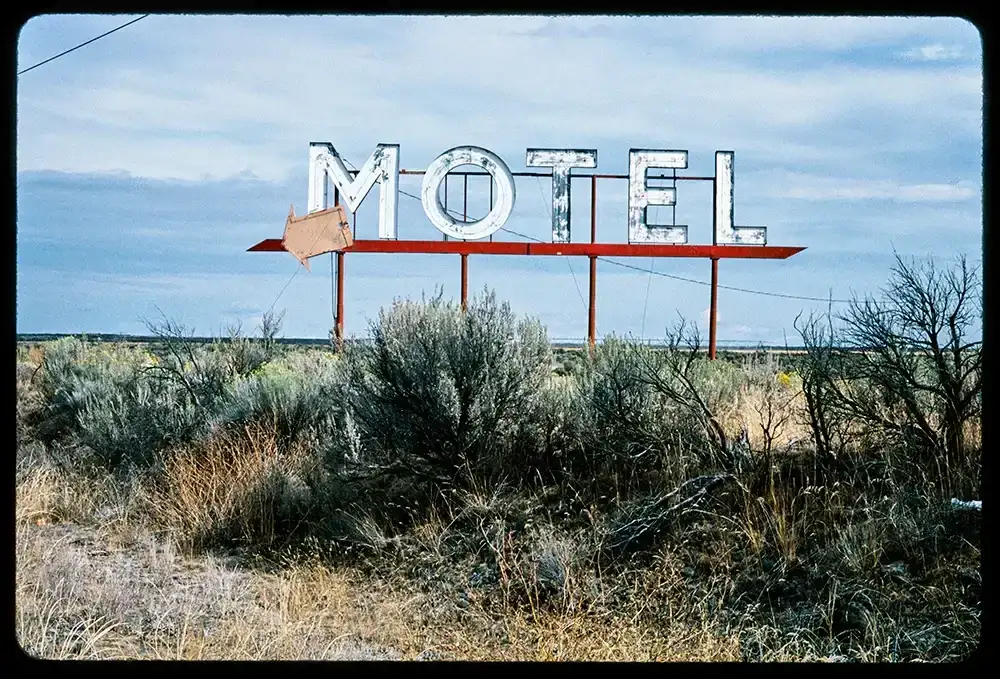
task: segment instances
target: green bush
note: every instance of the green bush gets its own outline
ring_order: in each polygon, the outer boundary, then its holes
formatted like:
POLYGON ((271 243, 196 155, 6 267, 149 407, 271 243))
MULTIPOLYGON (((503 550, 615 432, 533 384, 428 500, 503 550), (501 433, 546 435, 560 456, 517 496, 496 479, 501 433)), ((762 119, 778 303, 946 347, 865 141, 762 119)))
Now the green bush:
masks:
POLYGON ((74 337, 66 337, 44 345, 44 359, 36 382, 45 405, 34 414, 32 424, 39 439, 48 443, 64 438, 78 431, 80 414, 88 400, 98 399, 104 394, 125 388, 134 378, 135 371, 143 359, 140 352, 119 347, 111 348, 95 345, 74 337))
POLYGON ((109 468, 124 466, 136 466, 147 467, 155 462, 157 453, 171 446, 200 438, 206 431, 204 417, 188 394, 176 384, 138 376, 125 384, 105 383, 82 397, 82 407, 78 416, 79 439, 92 450, 100 463, 109 468))
MULTIPOLYGON (((211 425, 229 421, 250 421, 269 412, 289 438, 300 429, 303 409, 300 396, 289 394, 289 389, 258 379, 240 385, 240 379, 260 369, 280 353, 274 338, 281 320, 268 314, 261 325, 261 338, 244 338, 236 328, 227 337, 205 345, 186 337, 187 329, 167 319, 160 325, 147 324, 163 344, 162 356, 146 355, 138 351, 100 351, 99 371, 89 379, 63 379, 65 385, 54 401, 66 421, 72 414, 80 441, 88 446, 103 465, 114 468, 124 464, 146 466, 155 462, 160 452, 177 445, 202 439, 212 431, 211 425)), ((53 367, 55 375, 73 375, 89 363, 81 358, 79 347, 69 344, 55 352, 53 367)))
POLYGON ((281 348, 274 339, 281 327, 281 317, 267 312, 258 329, 261 337, 245 337, 239 327, 231 328, 228 337, 214 340, 209 345, 201 344, 190 337, 192 330, 168 318, 158 323, 147 321, 147 327, 162 342, 161 357, 148 371, 152 376, 171 381, 183 387, 206 417, 222 406, 229 395, 231 384, 239 378, 250 375, 281 355, 281 348))
POLYGON ((311 436, 316 437, 333 435, 337 415, 340 411, 340 392, 342 373, 338 360, 328 353, 309 356, 295 355, 261 366, 251 375, 236 380, 229 388, 228 393, 212 420, 215 426, 245 425, 251 423, 266 423, 274 426, 280 450, 287 450, 290 446, 311 436))
POLYGON ((611 335, 602 342, 577 377, 582 423, 578 429, 584 434, 583 454, 573 464, 575 475, 602 486, 612 479, 617 484, 634 482, 645 488, 657 480, 681 481, 688 472, 717 466, 712 450, 720 444, 710 436, 710 417, 738 393, 739 367, 694 357, 689 363, 680 355, 681 349, 656 349, 611 335))
POLYGON ((521 452, 521 459, 510 460, 511 473, 521 472, 525 478, 533 479, 539 476, 545 481, 572 478, 572 474, 586 454, 587 436, 581 390, 575 377, 555 374, 548 378, 534 394, 517 431, 515 449, 521 452))
MULTIPOLYGON (((64 338, 46 345, 37 384, 44 406, 32 414, 33 431, 40 440, 50 443, 74 437, 88 447, 100 464, 113 468, 123 464, 149 465, 155 460, 157 453, 176 444, 193 441, 209 433, 211 424, 227 418, 217 416, 220 411, 229 413, 229 419, 247 419, 266 410, 290 412, 289 398, 281 388, 269 389, 265 384, 235 385, 242 376, 259 369, 278 353, 271 330, 266 329, 263 339, 242 338, 236 331, 228 338, 204 346, 184 337, 184 328, 170 322, 152 329, 165 344, 160 356, 126 346, 93 344, 78 338, 64 338)), ((294 430, 298 425, 285 416, 277 418, 294 430)))
POLYGON ((282 347, 276 342, 276 337, 281 328, 283 315, 267 312, 263 316, 258 328, 258 337, 248 337, 243 334, 240 325, 229 329, 228 337, 214 341, 212 348, 221 353, 229 373, 233 376, 245 376, 251 374, 268 363, 274 361, 283 355, 282 347))
POLYGON ((652 470, 662 459, 669 436, 670 405, 643 377, 640 364, 635 359, 635 353, 653 351, 646 347, 612 336, 607 338, 598 346, 592 359, 587 362, 577 380, 582 408, 585 455, 583 460, 575 460, 574 471, 577 476, 606 480, 608 475, 632 477, 638 472, 652 470))
POLYGON ((551 351, 543 326, 531 319, 517 320, 507 304, 498 304, 492 292, 473 299, 466 311, 437 297, 424 304, 402 300, 382 312, 371 328, 372 344, 353 347, 346 354, 349 366, 347 399, 365 463, 418 480, 450 484, 462 473, 493 474, 512 470, 504 468, 513 434, 530 408, 533 395, 551 372, 551 351))

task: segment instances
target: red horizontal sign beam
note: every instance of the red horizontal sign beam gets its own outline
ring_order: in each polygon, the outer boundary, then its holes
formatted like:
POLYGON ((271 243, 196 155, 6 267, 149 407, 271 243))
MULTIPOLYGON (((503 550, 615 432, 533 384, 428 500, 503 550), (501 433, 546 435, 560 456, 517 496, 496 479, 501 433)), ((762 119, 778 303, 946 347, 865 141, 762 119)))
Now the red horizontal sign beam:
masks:
MULTIPOLYGON (((355 240, 352 246, 342 251, 347 252, 374 253, 429 254, 525 255, 631 257, 681 257, 723 259, 729 258, 750 259, 785 259, 802 251, 806 247, 774 246, 638 244, 604 243, 540 243, 439 240, 355 240)), ((267 239, 249 248, 249 252, 276 252, 285 250, 280 239, 267 239)))
POLYGON ((282 239, 266 239, 251 247, 246 251, 251 252, 276 252, 287 251, 283 244, 282 239))

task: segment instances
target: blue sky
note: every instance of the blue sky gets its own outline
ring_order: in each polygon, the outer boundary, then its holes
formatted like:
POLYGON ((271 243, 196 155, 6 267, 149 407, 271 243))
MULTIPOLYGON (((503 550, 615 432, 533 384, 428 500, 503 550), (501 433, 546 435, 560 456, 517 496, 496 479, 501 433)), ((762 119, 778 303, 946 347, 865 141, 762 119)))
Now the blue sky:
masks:
MULTIPOLYGON (((964 20, 940 18, 238 16, 155 15, 19 77, 17 96, 17 332, 146 332, 142 320, 164 314, 208 335, 236 321, 251 328, 269 307, 284 311, 286 337, 325 337, 332 323, 329 256, 315 257, 309 274, 288 253, 246 253, 250 244, 281 235, 289 204, 306 211, 308 142, 329 141, 358 168, 379 143, 398 143, 402 168, 426 168, 440 152, 464 143, 482 146, 502 156, 512 171, 524 170, 526 147, 598 149, 599 172, 627 172, 629 148, 687 149, 691 175, 712 175, 715 150, 735 151, 735 223, 768 226, 768 244, 808 246, 788 261, 720 261, 721 285, 811 297, 878 295, 888 276, 894 253, 946 260, 962 253, 979 265, 982 253, 982 50, 978 31, 964 20)), ((540 317, 554 339, 586 336, 587 258, 471 257, 470 288, 492 288, 519 313, 540 317)), ((602 261, 598 266, 598 332, 656 337, 681 314, 707 330, 708 286, 629 270, 602 261)), ((442 287, 449 298, 459 296, 458 256, 370 254, 346 257, 346 333, 363 334, 381 306, 442 287)), ((823 310, 827 304, 719 290, 719 339, 744 342, 794 342, 793 320, 800 311, 823 310)), ((19 71, 139 15, 45 15, 31 19, 18 36, 19 71)), ((550 186, 548 179, 517 178, 517 203, 506 227, 548 241, 550 186)), ((675 222, 689 225, 689 243, 711 243, 712 185, 687 181, 679 188, 675 222)), ((598 187, 598 241, 626 241, 626 182, 601 181, 598 187)), ((416 200, 400 195, 399 238, 439 238, 416 200)), ((617 260, 700 282, 709 281, 708 260, 617 260)), ((573 191, 573 241, 589 240, 589 187, 580 181, 573 191)), ((377 238, 377 187, 359 209, 357 237, 377 238)), ((470 184, 472 217, 486 213, 486 184, 470 184)), ((401 177, 400 189, 418 195, 419 178, 401 177)), ((495 239, 521 240, 501 231, 495 239)))

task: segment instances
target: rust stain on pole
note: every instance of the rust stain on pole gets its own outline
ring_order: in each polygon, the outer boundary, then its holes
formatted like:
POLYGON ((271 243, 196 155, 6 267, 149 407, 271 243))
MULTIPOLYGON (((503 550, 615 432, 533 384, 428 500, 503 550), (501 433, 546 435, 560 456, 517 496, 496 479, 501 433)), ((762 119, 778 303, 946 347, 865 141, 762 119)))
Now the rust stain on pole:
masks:
POLYGON ((344 285, 345 263, 345 253, 338 250, 336 259, 337 263, 337 297, 336 332, 337 350, 341 352, 343 348, 344 328, 344 285))
MULTIPOLYGON (((590 262, 590 272, 588 326, 588 341, 591 353, 595 352, 596 342, 596 283, 597 263, 596 256, 591 255, 589 258, 590 262)), ((596 189, 597 177, 592 177, 591 187, 592 191, 591 206, 591 243, 596 243, 596 189)))
MULTIPOLYGON (((344 298, 344 251, 336 251, 336 297, 335 330, 336 350, 339 352, 343 350, 343 320, 344 298)), ((335 187, 334 198, 334 205, 339 207, 339 191, 335 187)), ((356 218, 356 212, 354 216, 356 218)))
POLYGON ((710 307, 709 330, 709 360, 715 360, 716 356, 717 308, 718 270, 718 258, 711 258, 711 296, 710 307))
POLYGON ((466 311, 467 307, 468 293, 468 254, 461 254, 461 305, 462 311, 466 311))

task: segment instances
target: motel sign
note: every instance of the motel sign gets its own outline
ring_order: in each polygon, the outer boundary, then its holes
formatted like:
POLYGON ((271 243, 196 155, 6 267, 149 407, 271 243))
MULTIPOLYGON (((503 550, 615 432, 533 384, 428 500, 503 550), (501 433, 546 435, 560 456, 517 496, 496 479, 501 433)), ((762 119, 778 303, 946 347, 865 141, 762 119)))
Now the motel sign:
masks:
POLYGON ((461 255, 461 302, 467 306, 468 254, 573 255, 590 258, 589 344, 593 348, 596 337, 596 260, 598 256, 653 257, 703 257, 712 261, 712 277, 709 334, 709 357, 715 358, 718 260, 723 258, 784 259, 804 250, 800 247, 767 246, 767 227, 734 225, 734 152, 716 151, 714 177, 696 177, 675 174, 688 167, 688 151, 649 149, 630 149, 628 175, 588 173, 573 175, 574 170, 597 168, 597 150, 527 148, 525 166, 546 171, 512 172, 502 158, 480 146, 459 146, 443 152, 424 170, 407 170, 399 168, 399 144, 379 144, 360 170, 348 171, 333 144, 315 141, 309 145, 309 178, 307 215, 299 219, 290 214, 284 239, 268 239, 248 249, 252 251, 290 251, 305 265, 309 257, 328 252, 337 252, 337 296, 335 325, 338 342, 343 340, 343 299, 345 254, 349 252, 452 254, 461 255), (714 182, 713 245, 688 245, 688 226, 650 222, 649 207, 676 205, 676 188, 649 185, 649 179, 714 182), (551 243, 483 241, 505 225, 515 206, 517 176, 551 177, 551 243), (596 243, 596 191, 598 178, 628 180, 627 243, 596 243), (420 199, 427 219, 446 237, 444 241, 400 240, 398 218, 399 175, 423 175, 420 199), (447 206, 447 177, 464 176, 464 200, 467 205, 467 180, 470 175, 490 175, 490 212, 479 220, 452 217, 447 206), (571 179, 591 179, 591 243, 571 243, 571 183, 571 179), (354 239, 349 231, 341 202, 354 214, 377 183, 379 187, 378 240, 354 239), (313 251, 303 251, 301 234, 328 228, 342 230, 309 242, 320 243, 313 251), (650 170, 672 170, 672 175, 649 175, 650 170), (477 166, 476 172, 457 171, 460 166, 477 166), (334 201, 330 206, 329 184, 334 186, 334 201), (445 185, 443 201, 440 188, 445 185))
MULTIPOLYGON (((421 198, 425 214, 434 226, 447 236, 464 240, 476 240, 488 237, 504 225, 513 210, 516 192, 513 174, 503 160, 489 150, 475 146, 460 146, 444 152, 425 170, 421 198), (489 213, 479 221, 461 221, 449 215, 439 196, 439 187, 449 172, 463 165, 478 166, 491 176, 497 187, 497 199, 489 213)), ((397 239, 398 217, 399 145, 380 144, 353 178, 347 170, 338 152, 330 143, 311 143, 310 148, 308 211, 313 212, 328 208, 327 178, 331 180, 351 211, 355 212, 375 184, 379 184, 379 238, 397 239)), ((688 243, 687 226, 655 224, 648 222, 648 207, 653 206, 675 206, 677 191, 673 188, 647 186, 647 172, 652 169, 687 169, 688 151, 633 149, 629 151, 628 236, 629 243, 688 243)), ((597 150, 526 149, 526 166, 550 168, 552 181, 552 243, 570 243, 570 175, 573 168, 597 168, 597 150)), ((713 241, 716 245, 733 244, 766 245, 766 227, 736 227, 733 222, 734 192, 733 151, 717 151, 715 168, 715 213, 713 241)))

